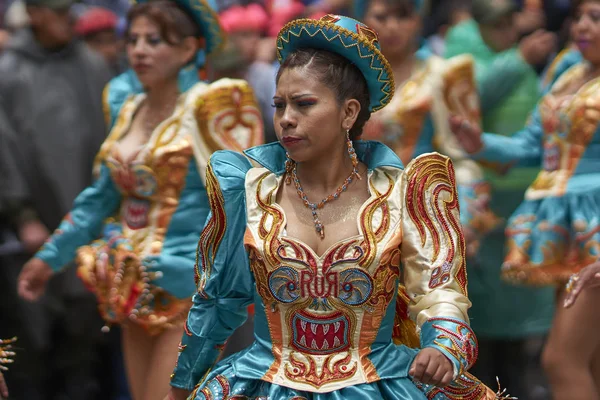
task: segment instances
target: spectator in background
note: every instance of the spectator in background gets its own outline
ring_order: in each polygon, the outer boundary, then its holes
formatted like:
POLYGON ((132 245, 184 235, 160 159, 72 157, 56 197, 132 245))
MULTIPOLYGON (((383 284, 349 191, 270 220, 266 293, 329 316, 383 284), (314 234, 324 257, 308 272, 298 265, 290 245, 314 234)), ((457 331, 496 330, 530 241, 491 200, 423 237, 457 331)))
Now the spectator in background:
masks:
POLYGON ((113 69, 115 75, 123 71, 120 64, 122 52, 122 44, 117 35, 118 16, 110 10, 99 7, 92 7, 83 13, 77 20, 75 31, 91 49, 99 53, 105 60, 111 69, 113 69))
MULTIPOLYGON (((552 322, 554 293, 552 289, 535 289, 511 286, 500 279, 500 269, 503 261, 505 240, 503 229, 498 229, 483 239, 477 258, 469 263, 469 296, 473 303, 470 313, 473 328, 478 336, 480 345, 479 359, 474 368, 475 374, 488 384, 493 384, 497 375, 511 392, 522 400, 546 398, 544 381, 539 359, 544 340, 552 322)), ((483 130, 509 135, 522 128, 539 99, 539 79, 533 67, 544 61, 553 49, 553 34, 539 32, 526 37, 515 47, 520 34, 515 22, 515 6, 506 0, 475 0, 472 10, 474 19, 466 21, 451 29, 446 38, 446 55, 471 54, 476 64, 478 84, 482 88, 483 130)), ((491 207, 496 214, 507 219, 520 203, 525 190, 537 174, 538 168, 518 167, 502 177, 487 169, 486 179, 492 186, 491 207)))
MULTIPOLYGON (((25 0, 31 27, 15 33, 0 59, 0 137, 10 148, 3 149, 0 165, 3 172, 8 164, 12 175, 0 192, 5 217, 4 230, 14 227, 29 257, 40 246, 70 208, 75 196, 90 183, 93 159, 106 135, 101 101, 103 88, 111 76, 103 59, 74 38, 72 16, 70 12, 71 0, 25 0)), ((37 369, 48 375, 52 387, 44 387, 44 396, 56 398, 63 396, 72 400, 93 398, 98 389, 93 370, 96 350, 102 324, 97 312, 95 299, 78 280, 73 269, 53 280, 44 301, 26 306, 15 298, 16 277, 21 266, 15 262, 3 262, 2 270, 12 291, 1 291, 0 296, 13 298, 12 323, 26 334, 19 346, 26 348, 31 364, 21 366, 22 386, 33 386, 35 376, 30 370, 37 369)), ((20 374, 16 364, 10 379, 20 374)), ((2 318, 1 329, 10 328, 2 318)), ((9 383, 17 395, 19 386, 9 383)))
POLYGON ((120 38, 125 33, 127 26, 127 19, 126 21, 127 14, 133 2, 130 0, 81 0, 73 6, 73 13, 78 17, 82 15, 85 11, 91 7, 100 7, 112 11, 117 17, 117 32, 120 38))
POLYGON ((473 0, 473 18, 460 23, 449 30, 446 37, 446 51, 445 56, 449 58, 461 54, 470 54, 477 60, 476 71, 482 110, 485 113, 507 97, 515 87, 510 83, 519 82, 527 74, 531 75, 535 66, 546 62, 555 47, 555 35, 544 31, 538 31, 520 40, 516 46, 519 35, 514 26, 515 7, 511 0, 473 0))
POLYGON ((427 38, 427 46, 432 53, 443 58, 445 51, 445 36, 450 29, 458 24, 471 18, 470 9, 471 0, 439 0, 432 2, 430 12, 428 18, 425 18, 424 30, 423 35, 427 38))

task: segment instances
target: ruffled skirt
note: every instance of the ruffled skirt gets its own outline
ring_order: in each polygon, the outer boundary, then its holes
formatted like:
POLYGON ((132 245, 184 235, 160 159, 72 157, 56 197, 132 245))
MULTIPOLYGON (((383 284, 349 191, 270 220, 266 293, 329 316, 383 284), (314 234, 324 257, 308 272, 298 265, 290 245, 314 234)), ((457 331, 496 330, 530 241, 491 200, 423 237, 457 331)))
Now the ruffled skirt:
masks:
MULTIPOLYGON (((461 399, 480 400, 491 400, 496 398, 495 393, 469 374, 462 375, 448 387, 442 389, 434 387, 417 384, 408 377, 400 377, 380 380, 375 382, 349 386, 330 393, 313 393, 296 390, 262 380, 242 377, 236 373, 235 360, 241 354, 235 354, 221 362, 204 380, 195 390, 189 398, 196 400, 253 399, 258 400, 385 400, 457 400, 461 399)), ((412 349, 402 346, 404 351, 411 352, 414 358, 419 349, 412 349)))
POLYGON ((563 285, 571 275, 578 272, 584 267, 598 260, 600 256, 600 189, 577 193, 568 193, 560 197, 549 197, 537 200, 525 200, 517 209, 509 221, 506 229, 508 252, 503 265, 502 275, 504 279, 512 283, 540 286, 547 285, 563 285))

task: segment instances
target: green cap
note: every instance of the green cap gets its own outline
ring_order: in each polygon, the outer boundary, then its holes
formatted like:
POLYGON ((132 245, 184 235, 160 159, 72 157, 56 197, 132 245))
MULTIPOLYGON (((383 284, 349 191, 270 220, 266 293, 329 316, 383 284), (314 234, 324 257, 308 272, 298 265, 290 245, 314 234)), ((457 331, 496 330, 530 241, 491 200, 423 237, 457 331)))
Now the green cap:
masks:
POLYGON ((472 0, 472 13, 473 17, 477 23, 484 24, 492 23, 503 17, 511 14, 517 10, 517 6, 513 0, 472 0))
POLYGON ((74 2, 74 0, 25 0, 25 4, 28 6, 32 6, 48 8, 53 9, 65 9, 70 7, 74 2))

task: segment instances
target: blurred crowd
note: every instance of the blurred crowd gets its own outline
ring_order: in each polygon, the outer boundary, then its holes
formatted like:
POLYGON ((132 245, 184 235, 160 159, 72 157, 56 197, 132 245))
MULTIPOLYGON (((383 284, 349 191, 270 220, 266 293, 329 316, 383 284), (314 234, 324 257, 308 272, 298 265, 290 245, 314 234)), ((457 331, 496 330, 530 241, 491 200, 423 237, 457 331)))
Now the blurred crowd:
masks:
MULTIPOLYGON (((54 278, 42 302, 25 304, 16 294, 16 280, 22 264, 40 246, 70 208, 74 197, 90 183, 94 157, 106 134, 102 103, 102 88, 113 77, 128 69, 124 51, 127 40, 126 14, 131 3, 127 0, 0 0, 0 158, 7 154, 18 161, 0 176, 0 200, 4 198, 2 181, 12 180, 10 187, 24 192, 29 200, 28 211, 15 218, 9 201, 0 202, 0 338, 19 336, 17 361, 7 375, 12 398, 29 400, 128 399, 117 329, 101 333, 102 322, 96 310, 95 298, 84 289, 72 267, 54 278)), ((562 49, 569 47, 570 0, 425 0, 419 18, 400 26, 385 22, 379 32, 381 41, 417 41, 418 51, 445 57, 471 53, 475 60, 484 130, 507 135, 521 129, 540 97, 551 62, 562 49), (518 79, 502 79, 503 71, 516 65, 523 70, 518 79)), ((514 288, 500 281, 499 274, 505 238, 500 228, 481 244, 493 257, 480 257, 469 264, 469 291, 474 305, 470 315, 481 346, 475 375, 494 387, 497 378, 522 400, 550 399, 539 356, 553 316, 553 289, 514 288)), ((230 39, 222 52, 204 61, 203 79, 213 80, 222 77, 244 78, 253 87, 264 116, 267 142, 276 140, 272 124, 273 110, 271 106, 277 68, 275 36, 284 24, 298 17, 320 17, 328 13, 354 15, 371 0, 217 0, 214 6, 230 39)), ((489 174, 495 195, 491 205, 500 216, 508 217, 521 201, 523 193, 538 172, 536 168, 522 167, 503 175, 489 174)), ((402 71, 395 71, 400 82, 402 71)))

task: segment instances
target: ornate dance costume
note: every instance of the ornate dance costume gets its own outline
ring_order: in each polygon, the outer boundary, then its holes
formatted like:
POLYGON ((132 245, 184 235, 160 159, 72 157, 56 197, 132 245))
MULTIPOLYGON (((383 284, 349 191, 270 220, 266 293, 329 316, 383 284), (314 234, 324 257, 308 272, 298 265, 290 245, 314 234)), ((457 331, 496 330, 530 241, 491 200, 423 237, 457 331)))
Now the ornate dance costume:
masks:
POLYGON ((493 229, 500 221, 489 208, 490 186, 486 183, 481 167, 466 154, 450 130, 448 119, 451 114, 467 115, 473 122, 480 119, 477 93, 474 78, 473 62, 470 56, 458 56, 446 61, 436 56, 422 55, 418 53, 417 64, 411 77, 401 85, 396 94, 388 106, 375 114, 367 126, 365 137, 381 141, 394 150, 405 164, 420 154, 436 151, 452 158, 456 171, 456 178, 461 209, 461 222, 464 228, 470 229, 474 233, 473 238, 477 242, 481 235, 493 229))
MULTIPOLYGON (((378 142, 355 142, 357 156, 367 166, 370 195, 357 216, 359 234, 336 243, 319 256, 305 243, 286 235, 286 214, 274 199, 285 178, 285 150, 277 143, 251 149, 242 154, 221 151, 212 156, 207 173, 207 187, 212 212, 201 236, 196 280, 198 287, 183 335, 177 367, 172 377, 172 386, 192 390, 200 381, 191 398, 199 399, 255 398, 260 399, 348 399, 369 398, 402 399, 488 399, 496 396, 466 372, 477 357, 477 342, 468 324, 464 243, 462 238, 452 163, 448 158, 435 153, 419 156, 405 169, 393 151, 378 142), (438 349, 453 363, 455 382, 444 389, 414 383, 407 373, 418 350, 404 344, 438 349), (255 304, 255 343, 249 348, 211 367, 231 332, 244 321, 246 306, 255 304), (400 288, 401 275, 407 291, 400 288)), ((297 47, 322 47, 351 59, 368 79, 372 109, 382 108, 393 95, 393 81, 389 66, 379 51, 374 31, 350 18, 328 15, 319 20, 297 20, 285 26, 278 38, 280 60, 297 47)))
POLYGON ((209 85, 200 82, 182 95, 172 115, 155 129, 146 145, 126 160, 119 153, 118 142, 127 132, 136 111, 145 97, 143 93, 132 97, 123 105, 117 122, 98 154, 98 175, 94 184, 79 195, 71 212, 36 256, 57 270, 76 256, 79 274, 88 287, 98 295, 101 314, 109 322, 119 322, 128 316, 151 330, 183 322, 190 304, 189 298, 194 293, 193 270, 197 240, 208 213, 208 202, 202 173, 212 152, 222 148, 242 149, 262 141, 262 121, 251 90, 244 81, 221 80, 209 85), (96 281, 99 274, 106 275, 106 281, 96 281), (86 245, 99 236, 98 240, 86 245))
MULTIPOLYGON (((157 126, 151 134, 148 141, 127 159, 119 153, 119 141, 128 133, 135 114, 146 97, 144 93, 130 96, 120 105, 129 86, 124 82, 129 75, 124 75, 111 84, 105 93, 107 116, 116 123, 96 158, 96 182, 78 196, 71 211, 36 256, 57 270, 75 258, 80 278, 97 295, 101 314, 108 323, 119 323, 128 318, 155 333, 165 328, 183 324, 191 303, 190 298, 194 292, 193 275, 197 241, 209 211, 204 176, 208 160, 213 152, 220 149, 242 150, 262 143, 262 119, 252 92, 245 81, 224 79, 210 84, 199 82, 180 95, 172 115, 157 126), (111 115, 113 110, 118 110, 118 118, 111 115)), ((213 36, 218 24, 213 14, 203 8, 195 14, 200 23, 217 25, 210 28, 213 36)), ((209 7, 197 0, 189 0, 189 5, 209 7)))
MULTIPOLYGON (((525 194, 525 199, 510 219, 507 227, 508 251, 503 268, 503 277, 512 282, 534 285, 547 285, 564 284, 570 275, 598 259, 600 255, 600 224, 598 217, 600 210, 600 130, 597 125, 600 120, 600 77, 587 82, 574 93, 567 91, 573 84, 581 81, 589 66, 585 61, 571 66, 565 73, 555 72, 556 80, 538 105, 525 129, 510 137, 503 137, 491 134, 483 134, 484 147, 475 158, 501 162, 526 164, 542 162, 542 170, 525 194)), ((564 62, 568 67, 570 60, 565 58, 564 62)))

